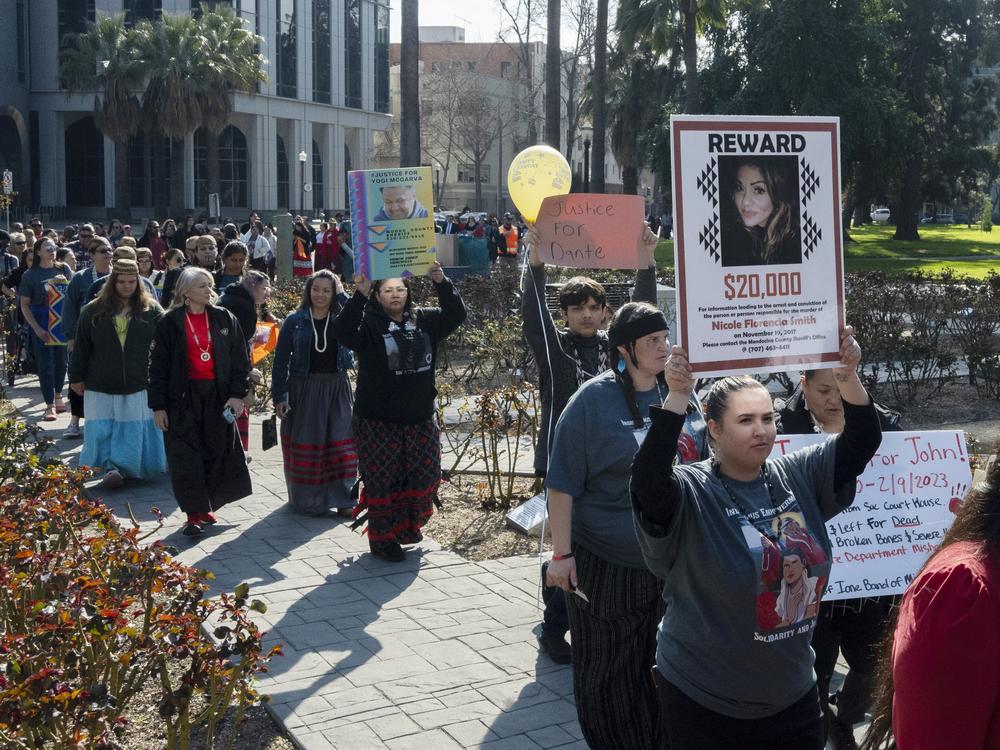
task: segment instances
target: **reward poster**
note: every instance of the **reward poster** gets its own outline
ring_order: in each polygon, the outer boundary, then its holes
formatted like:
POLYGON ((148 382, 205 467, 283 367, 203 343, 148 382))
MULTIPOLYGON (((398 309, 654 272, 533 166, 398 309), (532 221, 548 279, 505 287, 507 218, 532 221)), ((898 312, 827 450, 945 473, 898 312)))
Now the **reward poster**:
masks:
POLYGON ((839 360, 839 331, 844 319, 842 242, 840 219, 839 118, 728 117, 674 116, 671 137, 676 239, 675 243, 679 336, 697 376, 836 366, 839 360))

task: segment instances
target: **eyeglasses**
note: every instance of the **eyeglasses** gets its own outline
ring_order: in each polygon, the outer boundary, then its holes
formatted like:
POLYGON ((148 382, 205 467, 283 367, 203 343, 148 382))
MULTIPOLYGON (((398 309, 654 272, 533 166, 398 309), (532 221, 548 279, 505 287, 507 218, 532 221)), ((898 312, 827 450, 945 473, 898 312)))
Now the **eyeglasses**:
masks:
POLYGON ((22 246, 26 245, 26 241, 15 241, 11 243, 16 246, 22 246))
POLYGON ((78 236, 80 240, 92 239, 94 235, 89 233, 80 233, 78 236))
POLYGON ((106 255, 110 255, 114 252, 112 250, 106 247, 102 247, 95 252, 98 254, 106 255))

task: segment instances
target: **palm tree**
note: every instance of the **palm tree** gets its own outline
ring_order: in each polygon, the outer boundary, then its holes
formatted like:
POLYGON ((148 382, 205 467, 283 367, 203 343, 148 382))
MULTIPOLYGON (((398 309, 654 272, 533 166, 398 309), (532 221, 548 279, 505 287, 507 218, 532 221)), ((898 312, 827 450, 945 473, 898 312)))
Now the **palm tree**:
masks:
POLYGON ((400 110, 401 126, 400 149, 400 167, 420 166, 421 161, 420 104, 419 43, 418 0, 406 0, 402 3, 401 14, 400 87, 400 110))
POLYGON ((697 61, 697 38, 706 24, 723 25, 729 15, 739 9, 761 5, 761 0, 621 0, 617 20, 619 43, 625 47, 632 47, 638 41, 645 41, 649 43, 653 52, 663 55, 669 53, 676 43, 677 34, 680 29, 685 71, 685 113, 696 114, 700 112, 697 61))
POLYGON ((592 129, 591 190, 595 193, 605 193, 606 130, 607 126, 607 67, 608 47, 607 34, 608 30, 609 0, 597 0, 595 35, 594 40, 594 68, 591 80, 592 94, 592 129))
POLYGON ((609 78, 609 132, 611 149, 622 170, 623 192, 627 194, 639 194, 638 174, 644 163, 641 145, 642 135, 655 126, 660 106, 672 98, 675 86, 678 51, 676 45, 666 66, 657 64, 659 57, 645 43, 630 51, 615 48, 610 61, 610 68, 614 71, 609 78))
POLYGON ((60 61, 60 80, 67 91, 67 95, 95 91, 94 110, 95 123, 99 130, 115 143, 115 209, 126 221, 131 207, 128 173, 128 147, 140 124, 140 104, 135 92, 141 86, 142 75, 131 30, 126 26, 124 13, 113 16, 100 16, 82 33, 64 43, 60 61))
POLYGON ((155 23, 144 20, 135 27, 136 43, 144 51, 143 66, 146 83, 142 107, 143 126, 151 135, 171 140, 170 179, 170 206, 176 212, 184 209, 184 138, 203 124, 208 131, 209 192, 219 192, 218 136, 225 127, 233 110, 233 91, 253 92, 257 83, 266 81, 260 49, 263 39, 249 30, 232 8, 220 5, 213 8, 202 2, 199 16, 165 14, 155 23))
POLYGON ((268 82, 264 69, 264 57, 259 51, 264 40, 248 28, 244 20, 229 6, 220 5, 211 10, 202 2, 200 22, 208 42, 202 61, 203 71, 198 82, 197 95, 200 99, 203 121, 208 136, 207 161, 208 193, 220 193, 219 158, 219 137, 226 126, 233 111, 233 92, 238 91, 251 95, 255 93, 257 84, 268 82))
POLYGON ((562 66, 562 53, 560 47, 561 0, 547 0, 547 23, 545 81, 545 110, 544 141, 556 150, 560 150, 561 130, 560 115, 562 66))
POLYGON ((175 212, 184 207, 183 139, 202 123, 202 100, 197 96, 199 76, 203 69, 202 59, 207 55, 208 41, 191 15, 164 14, 155 24, 145 19, 135 26, 136 42, 144 52, 143 66, 146 82, 142 103, 142 127, 154 141, 153 180, 156 210, 161 216, 166 212, 158 186, 163 184, 163 176, 158 174, 162 160, 162 137, 172 141, 170 165, 170 205, 175 212))

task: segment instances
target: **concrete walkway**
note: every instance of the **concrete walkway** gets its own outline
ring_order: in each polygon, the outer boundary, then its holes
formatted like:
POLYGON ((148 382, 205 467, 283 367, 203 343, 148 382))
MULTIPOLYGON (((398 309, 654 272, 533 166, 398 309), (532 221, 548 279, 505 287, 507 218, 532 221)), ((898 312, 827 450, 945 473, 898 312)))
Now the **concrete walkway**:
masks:
MULTIPOLYGON (((250 583, 250 596, 267 602, 267 614, 253 616, 266 633, 265 645, 283 644, 284 656, 273 659, 268 673, 260 676, 261 692, 271 695, 270 709, 297 746, 307 750, 448 749, 520 750, 585 748, 572 697, 572 672, 539 654, 536 638, 540 613, 536 606, 538 568, 535 556, 522 556, 472 563, 428 540, 416 547, 402 564, 387 563, 369 555, 367 541, 340 518, 318 519, 296 515, 287 508, 280 450, 261 451, 259 416, 251 424, 253 496, 221 510, 219 524, 195 542, 179 533, 183 519, 166 478, 153 482, 129 482, 119 491, 94 490, 125 524, 130 510, 144 528, 155 528, 151 508, 160 507, 167 519, 156 537, 179 550, 178 561, 213 572, 213 593, 232 590, 242 581, 250 583)), ((82 441, 59 439, 69 417, 42 424, 35 379, 23 378, 7 395, 29 422, 40 424, 56 439, 56 451, 74 463, 82 441)))
MULTIPOLYGON (((243 580, 250 584, 251 596, 267 602, 267 614, 254 616, 267 632, 265 644, 283 643, 284 656, 273 659, 269 673, 261 676, 261 691, 272 696, 270 707, 299 747, 315 750, 486 748, 492 750, 551 748, 585 748, 572 699, 572 672, 539 655, 534 633, 541 615, 535 605, 538 582, 537 560, 524 556, 473 564, 427 540, 401 564, 386 563, 368 554, 367 541, 339 518, 315 519, 292 514, 286 503, 280 449, 260 450, 260 418, 255 418, 251 436, 253 496, 220 511, 220 524, 195 543, 178 532, 183 521, 166 480, 131 483, 116 492, 94 491, 128 524, 128 506, 143 526, 154 527, 152 506, 169 515, 158 537, 178 549, 180 562, 212 571, 214 591, 230 591, 243 580)), ((30 423, 42 416, 34 379, 22 379, 8 395, 30 423)), ((57 450, 64 458, 75 460, 81 441, 57 440, 57 450)), ((38 423, 58 438, 68 422, 66 414, 54 423, 38 423)))

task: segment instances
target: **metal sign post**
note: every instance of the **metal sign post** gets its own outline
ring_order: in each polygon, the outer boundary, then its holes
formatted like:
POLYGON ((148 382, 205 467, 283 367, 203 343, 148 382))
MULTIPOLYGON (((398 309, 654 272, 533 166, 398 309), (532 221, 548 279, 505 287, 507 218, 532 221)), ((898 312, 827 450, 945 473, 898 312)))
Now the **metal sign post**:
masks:
POLYGON ((10 196, 13 191, 13 172, 8 169, 3 171, 2 178, 2 190, 5 197, 4 204, 6 228, 9 233, 10 230, 9 206, 11 201, 10 196))

